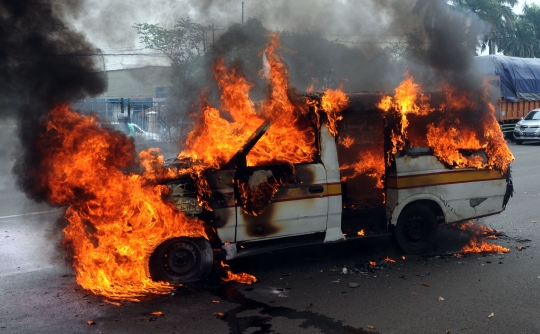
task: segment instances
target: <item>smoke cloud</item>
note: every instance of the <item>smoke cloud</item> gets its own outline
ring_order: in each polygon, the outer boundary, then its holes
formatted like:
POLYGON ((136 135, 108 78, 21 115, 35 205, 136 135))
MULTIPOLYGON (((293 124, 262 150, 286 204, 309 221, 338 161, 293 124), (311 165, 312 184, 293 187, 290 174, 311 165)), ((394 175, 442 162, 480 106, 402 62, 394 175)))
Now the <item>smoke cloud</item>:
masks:
MULTIPOLYGON (((0 110, 0 117, 15 117, 19 124, 18 130, 23 149, 14 170, 20 186, 38 200, 43 199, 43 194, 33 191, 33 168, 41 158, 35 149, 44 117, 55 104, 98 94, 107 88, 101 70, 101 61, 92 42, 100 47, 136 47, 137 36, 133 24, 142 22, 157 23, 170 28, 179 17, 190 17, 196 22, 206 25, 214 24, 217 34, 213 56, 224 56, 229 65, 242 67, 249 80, 260 84, 259 94, 263 94, 261 80, 262 54, 270 30, 282 31, 282 53, 289 67, 292 85, 302 92, 317 78, 316 88, 337 87, 341 82, 347 92, 372 91, 391 91, 401 80, 406 67, 422 82, 425 90, 434 90, 447 83, 466 88, 478 87, 478 81, 470 70, 478 38, 487 31, 488 26, 470 13, 459 12, 439 0, 398 0, 286 1, 244 1, 242 27, 242 3, 223 0, 196 0, 101 1, 96 0, 76 1, 0 0, 0 98, 7 107, 0 110), (392 59, 392 46, 403 56, 399 62, 392 59)), ((195 86, 202 88, 215 87, 210 73, 206 73, 195 86)))
POLYGON ((106 87, 103 75, 95 70, 94 60, 89 55, 95 53, 95 49, 86 40, 82 34, 73 32, 67 28, 48 2, 34 0, 1 0, 0 5, 0 97, 4 107, 0 111, 0 118, 12 117, 17 119, 18 133, 23 148, 13 170, 17 176, 18 185, 36 200, 44 200, 44 195, 33 191, 35 181, 33 177, 37 171, 33 169, 41 158, 35 149, 43 128, 42 122, 50 110, 58 103, 66 103, 80 99, 88 95, 94 95, 103 91, 106 87))

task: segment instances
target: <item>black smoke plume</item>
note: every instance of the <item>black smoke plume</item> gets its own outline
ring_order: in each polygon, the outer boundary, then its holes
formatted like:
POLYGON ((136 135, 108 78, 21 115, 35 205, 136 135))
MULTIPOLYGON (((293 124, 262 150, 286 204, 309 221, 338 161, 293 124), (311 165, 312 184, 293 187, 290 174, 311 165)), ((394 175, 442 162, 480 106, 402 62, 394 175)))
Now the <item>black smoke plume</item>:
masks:
POLYGON ((40 192, 35 192, 35 167, 42 158, 36 146, 44 127, 43 122, 50 110, 60 103, 69 103, 91 95, 98 94, 106 89, 106 83, 102 74, 95 69, 95 65, 91 55, 97 53, 82 35, 69 30, 63 23, 58 12, 54 11, 50 2, 35 0, 0 0, 0 100, 3 106, 0 110, 0 117, 12 117, 17 119, 19 137, 23 148, 18 157, 13 169, 17 177, 17 183, 29 196, 38 201, 44 200, 45 196, 40 192))

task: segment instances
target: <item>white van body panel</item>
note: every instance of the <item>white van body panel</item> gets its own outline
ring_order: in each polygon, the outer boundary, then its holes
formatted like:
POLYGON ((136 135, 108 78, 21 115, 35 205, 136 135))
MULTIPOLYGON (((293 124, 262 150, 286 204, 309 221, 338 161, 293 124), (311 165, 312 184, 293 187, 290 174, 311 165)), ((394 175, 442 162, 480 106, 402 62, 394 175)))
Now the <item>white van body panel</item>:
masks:
POLYGON ((326 124, 322 124, 320 130, 321 152, 321 158, 326 170, 327 183, 329 188, 329 195, 328 218, 326 233, 324 243, 340 241, 345 239, 341 227, 342 202, 341 187, 341 181, 336 144, 336 140, 329 132, 326 124))
POLYGON ((445 222, 450 223, 497 213, 504 211, 503 203, 506 190, 506 179, 499 171, 488 169, 481 170, 469 168, 463 169, 448 169, 435 157, 431 155, 411 156, 396 156, 396 172, 387 175, 387 218, 390 224, 396 225, 400 213, 407 204, 421 200, 429 200, 437 203, 443 213, 445 222))
MULTIPOLYGON (((289 185, 281 186, 263 212, 257 216, 246 214, 241 206, 237 206, 236 211, 237 226, 236 237, 237 242, 263 239, 268 238, 276 238, 314 232, 324 232, 326 228, 328 212, 328 202, 325 167, 319 163, 303 164, 296 166, 296 175, 299 182, 289 185)), ((272 165, 259 170, 272 171, 272 165)))

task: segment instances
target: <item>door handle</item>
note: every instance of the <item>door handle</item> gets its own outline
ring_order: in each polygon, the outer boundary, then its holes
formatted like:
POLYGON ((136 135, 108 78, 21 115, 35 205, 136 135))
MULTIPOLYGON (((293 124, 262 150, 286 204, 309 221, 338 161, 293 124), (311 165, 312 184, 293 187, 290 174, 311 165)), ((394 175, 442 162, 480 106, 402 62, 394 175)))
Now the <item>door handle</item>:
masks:
POLYGON ((324 191, 324 187, 322 186, 311 186, 313 187, 309 187, 309 192, 310 194, 321 193, 324 191))

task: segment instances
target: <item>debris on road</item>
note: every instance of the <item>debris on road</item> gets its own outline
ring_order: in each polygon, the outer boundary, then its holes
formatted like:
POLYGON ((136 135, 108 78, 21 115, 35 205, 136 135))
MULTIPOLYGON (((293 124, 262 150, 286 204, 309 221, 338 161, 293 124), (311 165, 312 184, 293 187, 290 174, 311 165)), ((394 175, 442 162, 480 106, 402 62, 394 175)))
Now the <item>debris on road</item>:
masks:
POLYGON ((438 297, 438 301, 444 301, 444 298, 440 296, 438 297))
POLYGON ((155 312, 151 312, 150 314, 156 316, 164 316, 164 313, 161 311, 153 311, 155 312))
POLYGON ((87 323, 89 325, 95 325, 95 322, 91 320, 88 320, 87 323))
POLYGON ((488 318, 492 318, 494 315, 493 311, 492 314, 491 312, 488 316, 488 318))
POLYGON ((359 286, 359 283, 354 283, 350 282, 352 283, 348 283, 348 286, 351 288, 355 288, 359 286))
POLYGON ((106 303, 116 306, 122 306, 122 304, 120 302, 112 301, 106 299, 102 300, 106 303))

